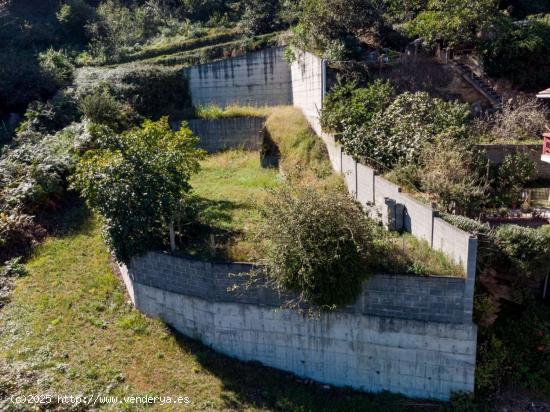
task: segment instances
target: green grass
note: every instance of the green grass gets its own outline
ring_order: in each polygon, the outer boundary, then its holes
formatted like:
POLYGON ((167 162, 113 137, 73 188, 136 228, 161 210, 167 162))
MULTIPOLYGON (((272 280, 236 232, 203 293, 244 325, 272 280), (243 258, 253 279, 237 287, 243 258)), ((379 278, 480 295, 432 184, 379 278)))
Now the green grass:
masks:
MULTIPOLYGON (((186 253, 205 258, 216 257, 233 261, 255 261, 260 252, 258 241, 255 237, 256 228, 260 221, 259 207, 267 194, 266 189, 275 187, 282 179, 276 169, 265 169, 260 166, 260 153, 241 150, 232 150, 208 156, 201 164, 201 171, 190 180, 198 200, 197 208, 200 212, 199 220, 203 225, 183 242, 183 248, 186 253)), ((218 118, 238 114, 262 113, 266 117, 266 133, 280 151, 280 164, 283 174, 299 170, 301 179, 307 180, 308 184, 329 186, 333 190, 345 190, 341 177, 333 173, 324 144, 311 130, 301 111, 292 107, 258 108, 232 106, 225 109, 211 106, 204 109, 203 115, 208 118, 218 118)), ((396 246, 392 251, 391 256, 381 257, 383 270, 393 273, 422 275, 464 277, 462 267, 454 264, 440 252, 432 250, 428 243, 406 234, 390 239, 396 246)))
POLYGON ((218 234, 216 242, 222 251, 225 258, 238 261, 247 261, 253 258, 255 243, 253 239, 254 229, 260 220, 258 205, 267 194, 267 189, 275 187, 279 181, 279 175, 276 169, 266 169, 261 167, 259 151, 231 150, 208 156, 206 160, 201 162, 201 171, 191 179, 191 184, 200 201, 201 207, 201 213, 200 220, 212 228, 218 234))
POLYGON ((410 274, 424 276, 459 277, 466 277, 462 267, 454 263, 441 252, 432 249, 427 241, 419 239, 408 233, 404 233, 399 236, 394 236, 390 239, 395 246, 394 254, 385 264, 385 269, 391 272, 401 274, 410 274))
POLYGON ((246 117, 268 117, 274 109, 266 106, 262 107, 248 106, 230 105, 223 108, 216 105, 209 105, 205 106, 200 106, 195 109, 195 117, 201 119, 213 120, 225 118, 246 117))
POLYGON ((191 50, 203 47, 224 43, 238 39, 242 35, 237 29, 231 29, 224 28, 215 30, 210 29, 208 33, 202 36, 194 38, 190 38, 185 36, 177 36, 166 38, 162 38, 150 44, 145 46, 139 51, 125 55, 121 62, 128 62, 147 59, 191 50))
POLYGON ((146 57, 142 59, 131 60, 145 64, 155 64, 169 66, 187 66, 205 63, 218 59, 226 58, 258 50, 269 47, 273 47, 278 45, 279 32, 266 34, 257 36, 250 39, 240 39, 228 41, 220 43, 207 44, 199 47, 186 49, 182 51, 172 52, 168 52, 164 54, 159 54, 152 57, 146 57))
MULTIPOLYGON (((64 220, 73 223, 72 228, 49 239, 37 249, 28 262, 29 275, 18 280, 10 303, 0 311, 0 395, 53 393, 58 394, 85 394, 189 396, 192 404, 184 410, 297 411, 399 411, 422 410, 427 404, 433 412, 441 409, 439 404, 419 403, 388 394, 366 395, 348 390, 326 389, 319 385, 299 381, 291 375, 252 363, 242 363, 220 355, 196 342, 177 336, 160 322, 141 315, 129 303, 121 282, 111 271, 109 255, 101 235, 100 221, 78 209, 68 213, 64 220)), ((157 406, 150 409, 183 410, 176 407, 157 406)), ((103 410, 122 410, 117 408, 102 406, 103 410)))

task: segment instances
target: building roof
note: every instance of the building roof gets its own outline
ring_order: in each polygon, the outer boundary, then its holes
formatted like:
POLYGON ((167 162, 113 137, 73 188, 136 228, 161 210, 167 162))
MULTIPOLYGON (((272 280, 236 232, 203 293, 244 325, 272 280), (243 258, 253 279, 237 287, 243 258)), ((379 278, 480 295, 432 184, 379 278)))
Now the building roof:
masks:
POLYGON ((550 88, 547 89, 542 91, 537 94, 537 98, 544 99, 550 99, 550 88))

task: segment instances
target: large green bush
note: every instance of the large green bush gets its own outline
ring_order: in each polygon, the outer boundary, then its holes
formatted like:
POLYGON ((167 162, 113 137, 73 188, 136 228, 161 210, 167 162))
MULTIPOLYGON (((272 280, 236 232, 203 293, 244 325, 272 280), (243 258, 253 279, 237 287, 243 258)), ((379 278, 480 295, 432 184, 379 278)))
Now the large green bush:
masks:
POLYGON ((517 207, 522 202, 522 191, 526 183, 534 177, 536 172, 536 165, 530 158, 528 154, 524 153, 508 154, 501 164, 496 167, 495 176, 492 183, 495 198, 494 200, 505 206, 517 207))
POLYGON ((504 225, 499 227, 495 232, 495 242, 503 256, 519 271, 518 276, 522 276, 527 277, 539 275, 547 275, 550 264, 550 233, 542 230, 512 225, 504 225))
POLYGON ((292 181, 271 192, 262 210, 264 224, 258 235, 264 246, 259 262, 266 268, 267 276, 272 280, 276 287, 294 292, 299 296, 298 303, 302 302, 315 305, 325 310, 352 303, 361 291, 362 281, 367 278, 374 266, 375 259, 380 250, 376 224, 365 216, 360 206, 352 201, 347 195, 340 191, 300 185, 292 181))
POLYGON ((366 87, 361 88, 354 82, 345 83, 340 81, 334 86, 323 102, 323 107, 321 111, 321 126, 326 130, 340 134, 346 127, 351 126, 358 127, 371 121, 375 114, 385 109, 391 103, 394 92, 392 85, 388 82, 378 80, 366 87))
POLYGON ((453 142, 439 142, 439 144, 426 145, 421 155, 422 169, 418 172, 422 191, 432 194, 440 208, 453 213, 472 215, 479 211, 486 197, 488 188, 488 182, 479 167, 477 156, 469 149, 460 144, 453 144, 453 142))
POLYGON ((323 110, 322 122, 325 128, 337 132, 336 137, 343 145, 346 152, 354 157, 379 169, 391 168, 398 164, 417 164, 425 146, 440 140, 452 142, 465 140, 467 136, 467 125, 470 112, 468 105, 434 98, 423 92, 412 93, 408 92, 401 94, 391 101, 393 90, 388 83, 376 82, 366 88, 354 89, 353 85, 338 86, 326 98, 327 104, 323 110))
POLYGON ((78 190, 90 206, 104 217, 109 242, 118 260, 128 263, 132 256, 146 252, 152 248, 161 246, 168 235, 168 227, 180 209, 182 196, 192 188, 188 182, 191 174, 197 172, 203 152, 195 147, 197 142, 189 128, 183 127, 177 132, 171 131, 167 117, 156 122, 146 120, 141 128, 130 130, 121 134, 113 133, 110 129, 103 127, 97 138, 98 148, 87 152, 82 158, 72 179, 72 186, 78 190))

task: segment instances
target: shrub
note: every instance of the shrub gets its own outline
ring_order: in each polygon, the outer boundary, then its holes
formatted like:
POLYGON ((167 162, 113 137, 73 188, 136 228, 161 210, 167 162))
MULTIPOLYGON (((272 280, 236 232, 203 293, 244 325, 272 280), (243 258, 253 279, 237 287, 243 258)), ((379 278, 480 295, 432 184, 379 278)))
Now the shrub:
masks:
POLYGON ((533 178, 536 172, 536 165, 530 158, 528 154, 522 153, 508 154, 498 167, 495 178, 493 182, 493 186, 496 196, 505 205, 516 206, 522 202, 522 190, 527 181, 533 178))
POLYGON ((82 96, 79 100, 79 106, 80 110, 85 117, 92 122, 108 126, 115 130, 125 130, 136 120, 137 114, 132 115, 132 108, 124 108, 123 104, 119 103, 110 92, 108 87, 104 86, 99 86, 89 94, 82 96))
POLYGON ((437 203, 450 212, 461 214, 467 213, 471 214, 480 208, 482 202, 486 196, 488 185, 487 181, 477 169, 474 155, 461 145, 445 144, 427 145, 421 156, 423 167, 419 174, 422 190, 436 196, 437 203))
POLYGON ((262 210, 264 224, 259 231, 259 239, 263 241, 264 248, 260 258, 260 263, 265 266, 268 277, 272 280, 276 287, 294 292, 299 295, 298 301, 318 306, 325 310, 352 303, 360 292, 362 282, 373 268, 375 257, 381 246, 377 243, 377 232, 375 223, 366 218, 361 208, 342 192, 315 187, 299 185, 291 179, 287 184, 271 192, 262 210))
POLYGON ((520 98, 516 100, 511 99, 504 102, 501 110, 486 118, 479 119, 474 122, 474 131, 483 138, 489 137, 490 140, 499 142, 532 140, 541 138, 543 133, 547 131, 549 127, 550 111, 546 106, 534 98, 520 98))
POLYGON ((26 212, 35 212, 56 209, 60 202, 66 190, 66 179, 73 169, 76 162, 76 154, 73 149, 73 145, 76 135, 82 131, 75 127, 69 127, 53 135, 34 134, 32 139, 19 141, 16 145, 5 151, 0 158, 0 210, 7 210, 20 209, 26 212))
POLYGON ((547 274, 547 268, 550 267, 550 234, 542 230, 512 225, 501 225, 495 232, 495 242, 499 250, 509 262, 513 264, 519 271, 518 275, 524 277, 528 277, 547 274))
POLYGON ((39 54, 39 63, 42 70, 50 76, 59 87, 69 84, 72 81, 74 66, 71 61, 66 52, 61 50, 55 50, 50 48, 39 54))
POLYGON ((87 203, 104 217, 109 243, 119 261, 128 263, 132 256, 141 254, 151 249, 162 245, 169 225, 180 208, 182 195, 190 191, 189 179, 191 174, 197 171, 203 152, 195 148, 197 140, 186 126, 175 132, 171 131, 167 117, 155 122, 146 120, 141 128, 131 130, 121 134, 111 133, 107 127, 98 142, 100 148, 87 152, 82 158, 72 179, 72 186, 80 191, 87 203))
POLYGON ((78 119, 79 115, 76 103, 72 97, 63 91, 60 91, 51 99, 45 102, 38 101, 34 101, 30 103, 25 112, 23 121, 19 126, 17 130, 17 139, 23 138, 26 132, 52 133, 61 129, 78 119))
POLYGON ((16 255, 23 255, 29 251, 31 247, 41 240, 46 236, 46 232, 44 228, 35 222, 34 218, 29 215, 23 214, 13 209, 10 213, 0 212, 0 263, 16 255))

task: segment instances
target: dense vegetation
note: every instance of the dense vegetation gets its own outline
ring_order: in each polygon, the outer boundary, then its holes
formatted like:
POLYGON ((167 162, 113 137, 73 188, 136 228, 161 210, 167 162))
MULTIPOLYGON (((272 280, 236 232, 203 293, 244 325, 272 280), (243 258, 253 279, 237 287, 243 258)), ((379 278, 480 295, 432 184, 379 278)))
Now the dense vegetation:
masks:
POLYGON ((359 161, 370 165, 411 191, 424 193, 428 200, 435 201, 442 210, 474 216, 485 207, 518 206, 522 202, 521 192, 526 182, 533 178, 535 171, 534 163, 522 153, 508 155, 500 166, 487 169, 488 161, 478 143, 488 141, 500 141, 530 140, 548 127, 548 111, 538 103, 528 100, 505 104, 503 110, 485 118, 472 119, 468 105, 455 102, 449 102, 434 98, 423 92, 407 92, 397 95, 389 82, 376 81, 363 87, 358 87, 356 83, 337 83, 326 98, 321 114, 321 123, 325 130, 332 132, 347 152, 359 161))
POLYGON ((382 1, 368 0, 347 1, 342 0, 319 1, 315 0, 305 0, 298 3, 299 24, 293 28, 294 36, 293 43, 298 47, 321 53, 331 60, 360 59, 368 50, 387 48, 401 50, 415 38, 420 38, 427 47, 451 47, 478 52, 485 68, 490 75, 508 79, 518 86, 531 89, 544 88, 549 75, 549 69, 550 25, 549 20, 550 6, 544 2, 484 0, 464 0, 459 2, 451 0, 386 0, 382 1))
MULTIPOLYGON (((283 185, 270 170, 219 168, 232 154, 203 161, 204 173, 193 176, 202 154, 193 147, 195 141, 187 127, 172 133, 164 116, 180 119, 192 114, 210 118, 234 115, 242 109, 192 108, 180 67, 277 43, 276 31, 292 27, 291 43, 340 63, 349 81, 339 80, 326 99, 322 115, 323 128, 335 134, 347 152, 449 214, 445 219, 480 236, 480 253, 476 299, 476 320, 481 327, 477 386, 484 396, 508 380, 540 393, 548 392, 548 310, 536 299, 538 287, 549 266, 549 232, 506 225, 496 230, 458 215, 476 216, 488 208, 521 206, 524 184, 534 176, 534 163, 523 155, 508 155, 499 168, 490 168, 478 143, 535 141, 548 127, 548 110, 532 100, 514 99, 503 102, 502 110, 474 119, 467 105, 434 98, 426 93, 406 91, 398 93, 390 82, 375 81, 362 63, 372 50, 394 55, 419 37, 427 50, 450 47, 478 55, 488 75, 509 80, 515 89, 532 90, 545 87, 550 74, 550 5, 544 0, 299 0, 102 0, 0 1, 0 144, 5 144, 0 155, 0 263, 8 261, 0 273, 2 281, 26 274, 20 258, 56 229, 56 216, 74 202, 78 188, 92 207, 103 215, 109 245, 122 262, 152 247, 167 247, 169 226, 176 220, 183 249, 192 242, 196 227, 230 233, 236 256, 251 256, 250 235, 232 236, 244 228, 264 239, 263 261, 276 285, 299 293, 303 301, 329 308, 353 301, 362 281, 375 266, 401 273, 457 275, 442 258, 410 238, 385 238, 335 183, 321 143, 290 108, 269 113, 267 132, 280 151, 280 168, 288 177, 299 169, 303 187, 290 181, 283 185), (190 184, 209 185, 218 181, 219 175, 244 178, 216 193, 203 188, 190 197, 190 184), (273 188, 264 210, 249 195, 260 190, 259 186, 273 188), (401 253, 394 243, 403 241, 413 252, 401 253), (231 200, 215 198, 225 190, 235 195, 231 200)), ((58 332, 60 323, 71 320, 70 308, 83 302, 83 322, 94 328, 85 338, 90 339, 113 324, 120 340, 129 330, 140 337, 165 331, 124 308, 114 278, 106 276, 107 259, 94 222, 77 236, 53 240, 43 248, 30 266, 48 288, 18 293, 8 327, 19 317, 39 326, 28 345, 35 353, 51 332, 61 342, 54 357, 66 359, 61 353, 73 337, 58 332), (76 285, 65 306, 51 303, 61 298, 57 286, 66 281, 76 285), (82 300, 78 287, 97 291, 92 300, 82 300), (69 278, 56 277, 68 263, 71 269, 69 278), (93 275, 88 279, 79 273, 85 269, 93 275)), ((67 371, 63 365, 52 374, 63 383, 77 378, 89 385, 100 376, 101 386, 120 385, 120 377, 106 365, 94 366, 82 357, 67 371)), ((299 409, 317 402, 296 400, 280 391, 284 404, 262 398, 260 405, 299 409)), ((257 407, 233 395, 230 407, 257 407)), ((27 349, 14 344, 9 355, 26 357, 27 349)), ((178 356, 175 343, 163 347, 170 356, 178 356)), ((352 409, 364 403, 347 399, 345 405, 352 409)), ((39 368, 50 365, 46 351, 39 368)), ((155 356, 140 347, 150 360, 155 356)), ((109 334, 98 340, 111 342, 109 334)))
POLYGON ((197 173, 203 152, 195 147, 198 140, 186 126, 182 127, 176 132, 171 131, 167 116, 156 122, 145 121, 140 129, 132 129, 122 134, 113 133, 109 128, 97 132, 97 147, 87 152, 82 158, 72 179, 72 183, 92 208, 100 213, 104 218, 110 246, 119 261, 128 263, 133 256, 145 253, 166 243, 169 226, 174 224, 175 219, 183 214, 186 207, 184 199, 191 187, 188 181, 193 173, 197 173))

